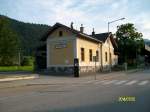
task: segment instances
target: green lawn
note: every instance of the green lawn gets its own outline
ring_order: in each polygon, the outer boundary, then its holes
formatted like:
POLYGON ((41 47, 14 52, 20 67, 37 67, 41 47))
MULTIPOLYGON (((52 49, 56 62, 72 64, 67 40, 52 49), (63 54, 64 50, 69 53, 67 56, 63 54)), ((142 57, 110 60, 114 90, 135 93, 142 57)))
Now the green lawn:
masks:
POLYGON ((5 72, 10 71, 33 71, 34 69, 34 67, 32 66, 0 66, 0 71, 5 71, 3 72, 7 71, 5 72))

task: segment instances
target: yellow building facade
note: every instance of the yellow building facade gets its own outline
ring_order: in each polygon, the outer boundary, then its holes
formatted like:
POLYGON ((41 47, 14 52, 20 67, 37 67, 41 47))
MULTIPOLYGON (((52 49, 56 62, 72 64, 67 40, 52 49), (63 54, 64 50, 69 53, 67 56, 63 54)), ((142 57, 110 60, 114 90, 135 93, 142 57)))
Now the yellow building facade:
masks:
POLYGON ((112 40, 113 38, 110 32, 110 38, 108 34, 108 36, 105 40, 101 40, 94 37, 94 36, 83 33, 83 26, 80 31, 78 31, 72 28, 66 26, 59 23, 56 23, 44 38, 43 40, 47 41, 46 42, 46 52, 47 69, 51 72, 75 73, 74 72, 74 68, 75 64, 74 60, 77 59, 78 61, 79 71, 80 75, 82 73, 94 72, 98 71, 107 70, 111 65, 111 67, 117 64, 118 57, 115 53, 114 46, 114 44, 112 40))

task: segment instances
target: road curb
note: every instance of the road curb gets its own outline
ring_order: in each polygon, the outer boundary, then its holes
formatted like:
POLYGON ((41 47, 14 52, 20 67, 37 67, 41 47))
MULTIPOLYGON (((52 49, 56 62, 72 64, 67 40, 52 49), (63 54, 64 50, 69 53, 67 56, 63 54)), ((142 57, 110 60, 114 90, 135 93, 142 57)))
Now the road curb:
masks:
POLYGON ((0 82, 4 82, 11 81, 19 80, 32 79, 39 78, 39 76, 35 76, 37 75, 33 76, 25 76, 21 77, 9 78, 0 79, 0 82))
POLYGON ((126 74, 137 73, 135 72, 143 71, 143 69, 135 69, 131 70, 125 71, 126 74))

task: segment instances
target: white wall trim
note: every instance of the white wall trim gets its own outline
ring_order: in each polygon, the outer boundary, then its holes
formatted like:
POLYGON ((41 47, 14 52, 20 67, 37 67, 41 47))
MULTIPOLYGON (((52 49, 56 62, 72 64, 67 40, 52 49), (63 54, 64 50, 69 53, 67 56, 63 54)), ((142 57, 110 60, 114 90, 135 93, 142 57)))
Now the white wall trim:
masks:
MULTIPOLYGON (((88 64, 84 62, 79 62, 79 66, 95 66, 95 62, 89 62, 88 64)), ((99 62, 100 61, 96 62, 96 66, 101 66, 99 62)))

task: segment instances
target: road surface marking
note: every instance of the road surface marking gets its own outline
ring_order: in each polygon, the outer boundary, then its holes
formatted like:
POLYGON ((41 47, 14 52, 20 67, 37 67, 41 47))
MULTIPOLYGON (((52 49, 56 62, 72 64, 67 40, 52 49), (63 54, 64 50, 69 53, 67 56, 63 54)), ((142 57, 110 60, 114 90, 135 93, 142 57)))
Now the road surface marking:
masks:
POLYGON ((137 85, 145 85, 149 83, 149 81, 147 80, 143 81, 142 81, 137 85))
POLYGON ((96 80, 90 80, 88 81, 83 83, 86 84, 91 83, 95 81, 96 80))
POLYGON ((128 81, 126 80, 121 80, 123 81, 116 82, 115 85, 119 85, 124 83, 128 81))
POLYGON ((94 82, 94 84, 98 84, 106 82, 106 80, 102 80, 100 81, 94 82))
POLYGON ((117 80, 112 80, 110 81, 104 82, 103 85, 106 85, 111 84, 117 82, 117 80))
POLYGON ((137 81, 138 80, 135 80, 131 81, 125 84, 126 85, 131 85, 136 83, 137 81))

